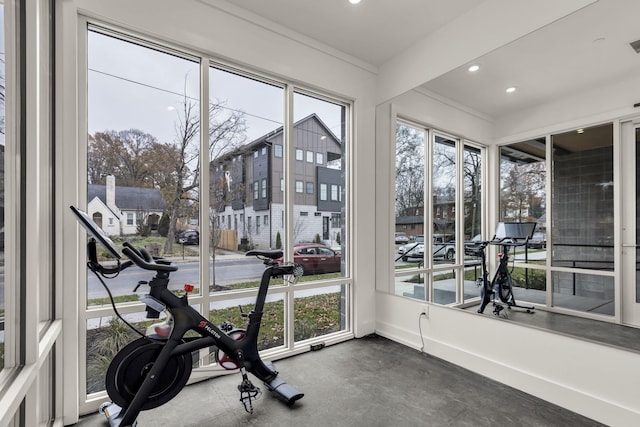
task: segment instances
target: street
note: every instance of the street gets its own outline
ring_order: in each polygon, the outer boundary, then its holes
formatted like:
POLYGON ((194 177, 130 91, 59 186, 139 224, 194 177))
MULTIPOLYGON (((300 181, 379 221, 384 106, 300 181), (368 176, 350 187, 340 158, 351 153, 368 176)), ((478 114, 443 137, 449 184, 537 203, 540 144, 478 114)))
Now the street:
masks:
MULTIPOLYGON (((215 284, 222 285, 252 280, 259 280, 265 268, 264 264, 255 258, 235 258, 226 259, 222 256, 216 259, 215 266, 215 284)), ((117 277, 110 279, 103 279, 114 296, 131 294, 139 281, 149 281, 155 276, 153 272, 145 270, 133 266, 120 273, 117 277)), ((185 283, 191 283, 196 287, 200 287, 200 263, 196 261, 178 262, 179 269, 170 275, 169 290, 182 290, 185 283)), ((94 274, 88 270, 87 275, 87 300, 109 296, 94 274)), ((148 290, 148 286, 142 285, 139 291, 144 292, 148 290)), ((209 269, 215 264, 210 260, 209 269)), ((212 282, 214 272, 210 270, 212 282)))

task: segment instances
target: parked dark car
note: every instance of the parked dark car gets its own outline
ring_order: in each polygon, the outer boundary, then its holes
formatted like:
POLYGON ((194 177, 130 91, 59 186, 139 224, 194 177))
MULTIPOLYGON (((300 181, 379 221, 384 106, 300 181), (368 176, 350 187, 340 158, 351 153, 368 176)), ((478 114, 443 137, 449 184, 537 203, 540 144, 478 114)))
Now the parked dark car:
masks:
MULTIPOLYGON (((301 265, 305 275, 312 274, 339 272, 341 267, 341 254, 326 246, 321 244, 309 243, 295 245, 293 253, 294 257, 294 263, 301 265)), ((282 264, 283 258, 276 260, 282 264)))
POLYGON ((186 245, 199 245, 199 232, 195 230, 184 230, 176 232, 175 237, 175 242, 186 245))

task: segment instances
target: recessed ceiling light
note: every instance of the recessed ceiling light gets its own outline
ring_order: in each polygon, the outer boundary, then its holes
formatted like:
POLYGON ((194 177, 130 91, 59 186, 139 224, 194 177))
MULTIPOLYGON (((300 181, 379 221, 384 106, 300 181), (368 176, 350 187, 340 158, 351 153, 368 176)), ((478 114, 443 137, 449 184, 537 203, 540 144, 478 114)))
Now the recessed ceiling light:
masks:
POLYGON ((479 70, 480 66, 476 64, 472 65, 468 68, 469 73, 470 72, 475 72, 479 70))
POLYGON ((505 90, 506 92, 507 93, 512 93, 516 91, 516 87, 511 86, 513 87, 509 87, 505 90))
POLYGON ((577 133, 580 134, 584 133, 584 129, 579 129, 578 128, 577 133))
POLYGON ((361 2, 361 0, 350 0, 348 1, 352 4, 357 4, 361 2))

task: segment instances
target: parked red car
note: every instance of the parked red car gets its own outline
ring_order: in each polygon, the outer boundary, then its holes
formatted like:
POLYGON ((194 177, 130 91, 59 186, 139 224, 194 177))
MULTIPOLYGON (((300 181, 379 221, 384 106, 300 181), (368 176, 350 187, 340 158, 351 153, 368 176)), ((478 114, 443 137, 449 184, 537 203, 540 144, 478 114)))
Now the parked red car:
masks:
MULTIPOLYGON (((304 271, 304 275, 326 273, 339 272, 341 267, 341 254, 322 244, 310 243, 305 243, 296 245, 293 252, 294 256, 294 263, 301 265, 304 271)), ((282 264, 283 258, 276 260, 282 264)))

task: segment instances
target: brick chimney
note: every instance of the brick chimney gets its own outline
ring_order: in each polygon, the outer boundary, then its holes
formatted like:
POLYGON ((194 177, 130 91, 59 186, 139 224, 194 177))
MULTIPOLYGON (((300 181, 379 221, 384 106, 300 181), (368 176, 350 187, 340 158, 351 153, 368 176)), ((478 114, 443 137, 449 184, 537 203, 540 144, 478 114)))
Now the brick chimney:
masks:
POLYGON ((106 206, 115 212, 117 212, 117 207, 115 201, 115 177, 112 175, 108 175, 106 178, 106 206))

